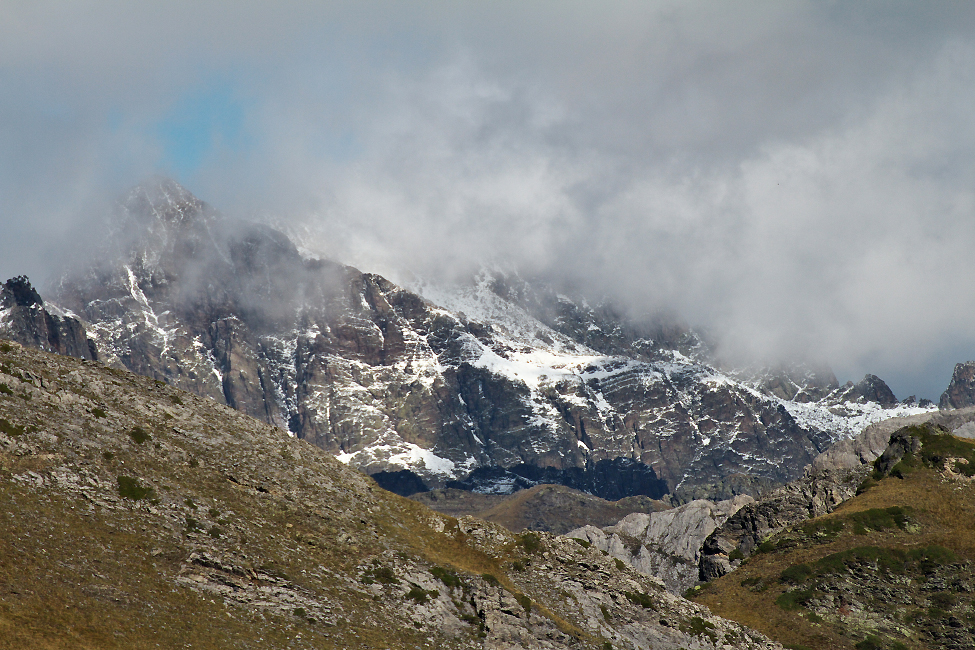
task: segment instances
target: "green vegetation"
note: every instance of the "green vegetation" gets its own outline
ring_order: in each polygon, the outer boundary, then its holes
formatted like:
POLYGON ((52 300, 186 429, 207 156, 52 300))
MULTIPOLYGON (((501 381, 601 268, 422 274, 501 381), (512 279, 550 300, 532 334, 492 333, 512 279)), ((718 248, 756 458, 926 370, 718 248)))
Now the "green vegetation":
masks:
POLYGON ((0 417, 0 432, 1 432, 12 437, 17 437, 25 433, 25 428, 21 426, 17 426, 4 418, 0 417))
POLYGON ((135 443, 140 445, 152 439, 152 436, 140 426, 137 426, 128 431, 128 435, 135 443))
POLYGON ((13 395, 14 393, 6 383, 0 383, 0 394, 9 395, 13 395))
POLYGON ((801 529, 804 535, 817 541, 829 541, 836 538, 844 528, 844 521, 840 518, 827 518, 813 521, 802 525, 801 529))
POLYGON ((452 588, 457 588, 461 587, 461 583, 460 579, 455 572, 449 570, 435 565, 431 570, 431 574, 446 586, 452 588))
POLYGON ((856 650, 886 650, 886 646, 881 638, 876 635, 870 634, 866 638, 855 645, 856 650))
POLYGON ((646 609, 654 609, 654 604, 652 598, 647 594, 643 592, 626 592, 625 595, 630 601, 641 606, 646 609))
POLYGON ((496 587, 500 587, 500 582, 497 577, 489 573, 485 573, 481 575, 482 579, 486 581, 490 585, 496 587))
POLYGON ((922 573, 928 573, 935 567, 956 562, 957 556, 946 548, 939 546, 930 546, 907 551, 873 546, 855 548, 825 556, 811 565, 807 564, 793 565, 782 571, 780 581, 795 585, 801 584, 812 578, 842 573, 863 565, 875 566, 882 571, 902 574, 915 568, 922 573))
POLYGON ((808 604, 810 600, 814 597, 815 593, 813 589, 806 589, 804 590, 794 590, 785 592, 776 598, 775 604, 785 610, 790 611, 798 610, 808 604))
POLYGON ((136 501, 147 499, 154 499, 155 495, 152 487, 143 486, 137 479, 129 476, 120 475, 117 477, 118 489, 118 493, 120 497, 136 501))
POLYGON ((411 588, 406 597, 414 601, 418 604, 423 604, 427 602, 428 598, 435 598, 439 597, 439 592, 435 590, 428 591, 415 584, 411 583, 411 588))
POLYGON ((516 597, 520 605, 525 609, 526 613, 530 614, 532 607, 532 599, 528 595, 524 594, 520 594, 516 596, 516 597))
POLYGON ((542 544, 540 536, 536 533, 529 531, 527 531, 518 536, 518 545, 522 547, 526 553, 533 554, 537 552, 541 549, 542 544))
POLYGON ((586 549, 590 548, 593 545, 589 541, 577 538, 572 538, 573 540, 581 546, 586 549))
POLYGON ((745 567, 710 584, 709 588, 689 595, 718 614, 760 630, 788 648, 819 650, 838 648, 881 648, 885 650, 905 650, 909 647, 945 647, 949 637, 949 647, 968 647, 975 635, 975 598, 969 588, 975 579, 975 485, 945 476, 945 470, 965 476, 975 475, 975 442, 954 438, 935 426, 921 426, 897 433, 911 435, 922 441, 917 451, 898 460, 888 477, 877 472, 859 485, 856 496, 827 516, 811 519, 764 540, 745 567), (870 620, 869 629, 857 626, 863 620, 870 620))
POLYGON ((103 409, 99 407, 94 407, 89 411, 95 418, 103 419, 107 417, 107 412, 103 409))
POLYGON ((908 516, 911 509, 898 506, 894 506, 885 509, 875 508, 870 509, 850 515, 846 519, 854 524, 854 533, 858 535, 866 534, 867 530, 880 531, 896 528, 903 530, 907 529, 909 521, 908 516))
POLYGON ((363 574, 361 581, 364 584, 370 584, 377 583, 389 585, 400 583, 395 574, 394 570, 390 567, 379 564, 375 560, 373 566, 367 569, 363 574))
MULTIPOLYGON (((953 437, 945 430, 925 424, 906 427, 901 432, 921 440, 921 449, 919 453, 907 453, 890 471, 890 476, 902 478, 922 467, 940 469, 948 459, 957 459, 952 466, 953 471, 969 476, 975 476, 975 444, 953 437)), ((880 459, 874 462, 875 469, 873 479, 880 481, 883 477, 879 469, 880 459)))
POLYGON ((696 636, 706 636, 710 639, 712 643, 717 643, 718 637, 713 624, 700 617, 694 616, 688 622, 680 624, 679 628, 682 632, 696 636))

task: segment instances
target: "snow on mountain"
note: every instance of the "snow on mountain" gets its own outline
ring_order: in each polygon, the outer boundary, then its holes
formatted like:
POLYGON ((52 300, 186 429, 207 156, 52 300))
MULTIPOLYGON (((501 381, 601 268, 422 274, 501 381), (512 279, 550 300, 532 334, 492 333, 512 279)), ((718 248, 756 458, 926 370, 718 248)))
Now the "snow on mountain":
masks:
POLYGON ((889 389, 876 377, 852 387, 839 387, 832 376, 762 374, 762 378, 717 368, 702 338, 687 327, 667 321, 633 323, 607 306, 597 306, 496 270, 484 270, 468 284, 448 286, 420 280, 408 289, 354 268, 309 257, 278 230, 225 218, 171 181, 159 181, 131 192, 120 204, 108 250, 82 272, 64 278, 55 301, 82 318, 102 360, 212 398, 290 431, 367 473, 411 470, 433 488, 455 481, 490 491, 537 481, 560 482, 611 495, 648 494, 695 488, 708 494, 741 489, 743 477, 774 483, 792 479, 825 447, 884 417, 920 412, 918 407, 890 403, 889 389))

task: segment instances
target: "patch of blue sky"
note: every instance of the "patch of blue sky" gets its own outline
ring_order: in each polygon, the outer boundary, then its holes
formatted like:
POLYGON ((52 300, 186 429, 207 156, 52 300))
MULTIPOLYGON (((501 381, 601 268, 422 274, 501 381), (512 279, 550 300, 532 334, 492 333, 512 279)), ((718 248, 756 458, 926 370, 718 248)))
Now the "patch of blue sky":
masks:
POLYGON ((155 126, 153 131, 162 148, 162 166, 181 178, 192 177, 214 156, 222 152, 231 152, 237 155, 246 155, 256 148, 256 139, 247 127, 247 117, 253 106, 253 101, 241 98, 232 82, 224 80, 217 80, 191 90, 173 104, 170 110, 155 126))

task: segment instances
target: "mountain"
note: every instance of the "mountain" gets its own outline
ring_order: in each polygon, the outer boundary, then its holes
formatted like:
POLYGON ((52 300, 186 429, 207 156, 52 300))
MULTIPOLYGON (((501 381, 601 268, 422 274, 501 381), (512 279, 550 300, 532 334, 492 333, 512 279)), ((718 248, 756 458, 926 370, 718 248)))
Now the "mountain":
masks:
POLYGON ((899 404, 876 376, 841 386, 830 371, 799 366, 746 371, 723 368, 702 336, 671 318, 635 319, 609 304, 592 304, 516 274, 485 270, 467 284, 444 286, 422 281, 409 288, 345 265, 306 256, 280 230, 227 218, 174 182, 158 178, 129 192, 112 216, 104 249, 94 253, 88 266, 66 274, 51 296, 53 303, 82 321, 100 361, 211 398, 294 434, 402 493, 447 487, 499 494, 544 483, 558 483, 611 500, 636 495, 685 501, 758 492, 793 479, 822 451, 874 421, 931 409, 921 404, 899 404))
POLYGON ((583 543, 542 533, 513 534, 500 526, 468 517, 454 519, 388 492, 317 447, 208 398, 180 391, 162 382, 86 360, 54 355, 0 340, 0 648, 139 648, 162 647, 227 648, 580 648, 778 648, 761 635, 666 592, 661 583, 583 543))
POLYGON ((959 409, 975 405, 975 362, 956 363, 949 386, 942 395, 939 401, 940 409, 959 409))

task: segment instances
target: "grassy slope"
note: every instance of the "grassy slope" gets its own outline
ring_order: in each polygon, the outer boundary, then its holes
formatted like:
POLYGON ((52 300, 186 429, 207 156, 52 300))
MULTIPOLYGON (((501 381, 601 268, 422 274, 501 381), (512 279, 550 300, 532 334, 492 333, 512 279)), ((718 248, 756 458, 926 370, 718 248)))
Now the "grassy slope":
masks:
MULTIPOLYGON (((776 599, 791 587, 779 578, 784 570, 797 565, 816 566, 817 561, 832 554, 860 547, 874 546, 884 549, 908 551, 933 545, 945 547, 958 556, 955 573, 964 581, 971 578, 971 566, 964 563, 975 559, 975 485, 963 477, 947 478, 941 468, 918 465, 902 478, 887 478, 831 513, 805 525, 808 530, 829 528, 824 522, 844 522, 843 528, 833 540, 827 535, 805 535, 800 527, 775 537, 769 544, 780 549, 751 556, 743 567, 706 587, 696 598, 715 613, 755 628, 788 646, 814 648, 867 647, 876 640, 883 647, 940 647, 917 624, 916 616, 927 617, 926 623, 937 629, 943 622, 931 619, 925 611, 937 589, 924 587, 930 577, 913 562, 902 572, 885 572, 867 561, 846 572, 853 594, 866 602, 872 597, 864 586, 871 580, 887 581, 893 595, 913 594, 913 604, 903 603, 891 595, 879 616, 859 616, 842 608, 833 611, 814 601, 791 612, 776 604, 776 599), (857 527, 851 518, 871 509, 884 509, 897 506, 911 508, 908 526, 873 530, 857 527)), ((972 627, 970 595, 962 594, 953 612, 962 626, 972 627)), ((972 442, 953 439, 952 444, 969 448, 968 454, 975 452, 972 442)), ((799 588, 814 586, 816 580, 806 580, 799 588)))
MULTIPOLYGON (((503 576, 500 561, 466 545, 460 535, 443 534, 430 526, 431 513, 420 505, 384 491, 314 447, 292 440, 284 433, 232 411, 128 373, 17 349, 1 356, 6 374, 30 373, 55 391, 38 391, 29 381, 4 383, 12 393, 0 392, 0 426, 11 431, 16 451, 0 453, 0 647, 267 647, 431 647, 428 630, 415 630, 348 581, 370 557, 390 564, 393 553, 477 575, 491 573, 503 576), (234 558, 258 594, 261 588, 294 593, 294 607, 247 608, 226 599, 174 585, 174 576, 202 582, 207 573, 186 560, 193 552, 234 558), (129 476, 154 489, 157 504, 118 498, 117 476, 129 476), (56 474, 66 463, 76 470, 65 474, 66 479, 93 477, 98 485, 84 501, 59 487, 56 474), (150 433, 152 440, 138 445, 128 434, 137 426, 150 433), (44 477, 43 485, 26 485, 15 480, 31 472, 44 477), (292 612, 302 606, 313 622, 292 612), (81 371, 77 381, 70 381, 71 370, 81 371), (91 373, 102 381, 92 386, 91 373)), ((568 622, 558 623, 571 632, 585 637, 568 622)))

